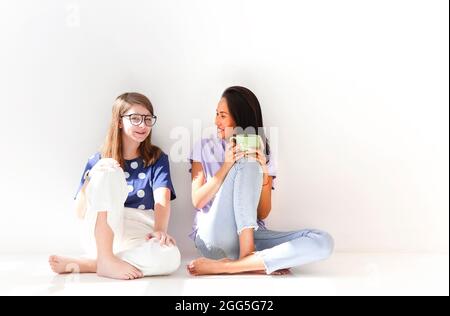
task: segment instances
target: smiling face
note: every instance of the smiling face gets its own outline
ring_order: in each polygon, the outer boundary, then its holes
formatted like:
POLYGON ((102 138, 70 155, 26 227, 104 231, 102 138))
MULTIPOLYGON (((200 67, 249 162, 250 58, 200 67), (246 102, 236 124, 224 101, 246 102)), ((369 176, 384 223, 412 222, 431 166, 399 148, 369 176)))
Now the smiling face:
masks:
POLYGON ((133 114, 148 115, 152 115, 148 109, 143 105, 135 104, 130 107, 123 115, 125 116, 121 119, 119 126, 122 131, 122 136, 134 142, 141 143, 149 136, 152 128, 146 125, 144 120, 137 126, 132 124, 129 117, 127 115, 133 114))
POLYGON ((215 124, 217 127, 217 134, 220 139, 228 139, 233 136, 233 131, 236 126, 236 124, 229 110, 226 98, 221 98, 221 99, 217 107, 216 112, 215 124))

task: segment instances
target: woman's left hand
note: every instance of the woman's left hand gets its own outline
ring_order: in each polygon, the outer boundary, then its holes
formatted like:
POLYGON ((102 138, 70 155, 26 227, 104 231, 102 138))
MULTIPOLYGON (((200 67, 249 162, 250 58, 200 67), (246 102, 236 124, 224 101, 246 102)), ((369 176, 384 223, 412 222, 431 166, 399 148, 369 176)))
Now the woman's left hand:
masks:
POLYGON ((149 240, 154 238, 160 241, 160 244, 168 246, 173 245, 174 245, 175 247, 176 243, 175 239, 166 233, 162 231, 158 231, 150 233, 146 236, 146 240, 149 240))
POLYGON ((246 156, 256 161, 260 164, 262 168, 264 173, 268 173, 267 160, 266 156, 262 150, 248 150, 246 156))

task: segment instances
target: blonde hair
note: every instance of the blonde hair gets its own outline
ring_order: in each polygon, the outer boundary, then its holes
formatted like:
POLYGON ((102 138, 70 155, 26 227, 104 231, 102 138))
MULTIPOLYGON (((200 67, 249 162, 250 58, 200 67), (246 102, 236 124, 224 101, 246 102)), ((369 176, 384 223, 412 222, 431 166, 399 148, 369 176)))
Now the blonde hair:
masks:
MULTIPOLYGON (((112 109, 112 117, 105 141, 102 147, 101 152, 102 158, 112 158, 119 162, 120 166, 124 169, 125 165, 125 160, 123 156, 123 148, 121 130, 119 127, 119 123, 125 113, 134 105, 141 105, 150 111, 151 115, 154 115, 153 106, 149 99, 144 95, 137 93, 124 93, 116 99, 112 109)), ((139 149, 140 155, 143 160, 146 167, 155 163, 159 158, 162 152, 160 148, 151 143, 152 130, 148 137, 140 144, 139 149)))

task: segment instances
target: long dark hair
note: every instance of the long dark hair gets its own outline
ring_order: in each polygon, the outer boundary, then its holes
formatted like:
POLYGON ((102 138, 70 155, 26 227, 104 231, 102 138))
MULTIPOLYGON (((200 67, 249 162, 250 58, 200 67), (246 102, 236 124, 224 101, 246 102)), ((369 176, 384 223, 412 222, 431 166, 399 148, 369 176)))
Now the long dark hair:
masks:
POLYGON ((256 133, 261 137, 264 143, 266 156, 270 156, 270 149, 269 142, 265 135, 261 108, 258 100, 255 94, 247 88, 239 86, 228 87, 221 96, 226 99, 230 113, 236 124, 236 126, 243 129, 253 128, 256 133))

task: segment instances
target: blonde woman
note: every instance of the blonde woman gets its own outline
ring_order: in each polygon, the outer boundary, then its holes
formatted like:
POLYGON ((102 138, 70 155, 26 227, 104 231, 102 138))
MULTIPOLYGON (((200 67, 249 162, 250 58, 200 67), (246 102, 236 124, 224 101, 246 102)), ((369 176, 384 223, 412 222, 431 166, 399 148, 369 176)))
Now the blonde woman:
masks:
POLYGON ((180 253, 175 244, 174 238, 167 234, 170 214, 170 201, 176 198, 170 175, 170 170, 168 156, 151 143, 152 128, 156 122, 153 107, 149 99, 142 94, 134 93, 125 93, 117 98, 113 107, 111 121, 105 142, 100 153, 96 153, 88 161, 76 197, 76 207, 79 217, 83 219, 83 244, 88 256, 84 258, 70 258, 58 256, 50 256, 49 263, 54 273, 95 273, 103 277, 128 280, 140 278, 145 276, 169 274, 177 270, 180 264, 180 253))

